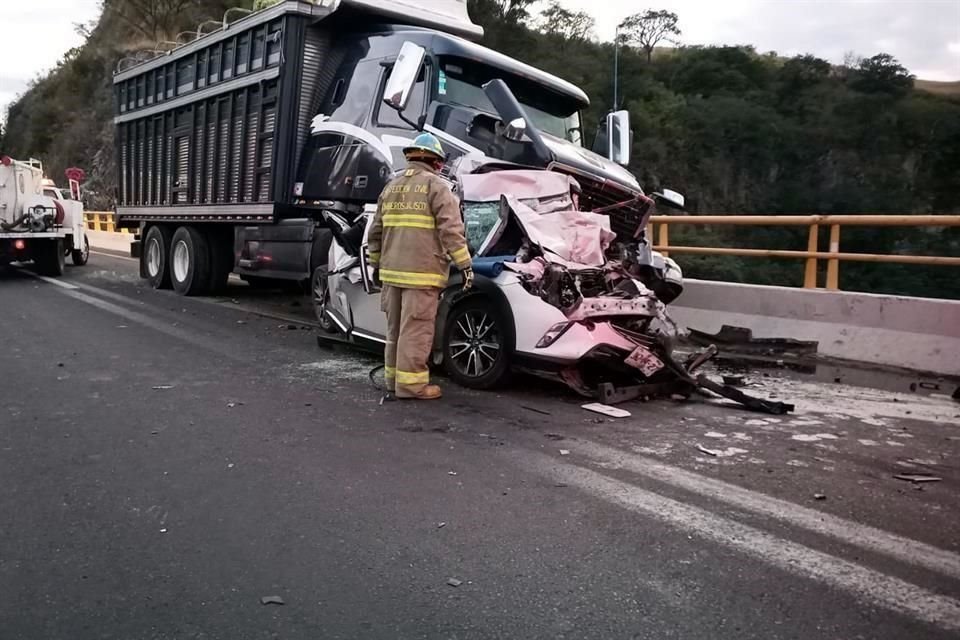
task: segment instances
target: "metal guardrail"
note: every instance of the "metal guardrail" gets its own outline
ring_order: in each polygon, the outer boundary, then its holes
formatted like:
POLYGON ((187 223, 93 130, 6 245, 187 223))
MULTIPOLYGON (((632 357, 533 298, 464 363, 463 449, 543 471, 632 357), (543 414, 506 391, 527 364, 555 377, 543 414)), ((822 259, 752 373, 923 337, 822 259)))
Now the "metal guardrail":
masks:
POLYGON ((697 255, 793 258, 806 260, 803 288, 817 288, 818 260, 827 260, 826 290, 839 290, 839 262, 846 261, 926 265, 960 266, 960 257, 926 256, 886 254, 846 253, 840 251, 840 231, 842 226, 889 227, 960 227, 960 215, 862 215, 652 215, 647 231, 649 239, 656 238, 655 249, 666 255, 671 253, 697 255), (683 246, 669 246, 669 225, 731 225, 754 226, 807 226, 809 230, 807 251, 803 251, 683 246), (829 251, 819 251, 819 231, 821 226, 830 226, 829 251), (658 235, 653 235, 656 225, 658 235))
POLYGON ((115 226, 115 216, 114 212, 96 212, 86 211, 84 214, 87 229, 97 231, 112 232, 135 233, 130 229, 117 229, 115 226))

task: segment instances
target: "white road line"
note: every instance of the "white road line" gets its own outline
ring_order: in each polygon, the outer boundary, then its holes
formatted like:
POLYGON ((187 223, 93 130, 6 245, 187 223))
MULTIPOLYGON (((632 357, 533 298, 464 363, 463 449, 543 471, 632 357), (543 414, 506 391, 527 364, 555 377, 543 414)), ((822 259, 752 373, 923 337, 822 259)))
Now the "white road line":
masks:
POLYGON ((960 629, 960 601, 934 593, 905 581, 799 544, 784 540, 765 532, 709 512, 605 476, 595 471, 560 462, 556 458, 540 453, 527 453, 519 461, 523 466, 555 481, 573 486, 603 500, 729 547, 789 573, 813 579, 842 590, 859 599, 952 631, 960 629))
POLYGON ((79 289, 76 285, 58 279, 37 274, 25 268, 20 267, 16 267, 19 272, 62 288, 70 290, 79 289))
POLYGON ((139 259, 123 256, 118 255, 110 253, 101 252, 93 250, 90 250, 90 253, 93 254, 112 258, 116 259, 129 261, 134 262, 139 262, 139 259))
POLYGON ((621 450, 587 441, 572 443, 569 448, 607 466, 611 465, 648 478, 701 495, 835 539, 862 549, 880 554, 960 580, 960 555, 879 529, 770 496, 719 480, 709 478, 654 459, 628 453, 621 450))

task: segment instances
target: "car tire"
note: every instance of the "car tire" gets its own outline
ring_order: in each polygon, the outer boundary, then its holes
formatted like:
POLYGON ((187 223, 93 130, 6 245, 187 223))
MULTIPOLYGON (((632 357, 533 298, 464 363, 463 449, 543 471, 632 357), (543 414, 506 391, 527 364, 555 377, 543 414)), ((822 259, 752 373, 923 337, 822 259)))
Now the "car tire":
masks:
POLYGON ((141 276, 145 278, 153 289, 171 289, 171 282, 169 264, 169 257, 172 238, 172 230, 166 226, 152 226, 148 228, 144 239, 141 257, 141 276))
POLYGON ((208 242, 204 234, 194 227, 179 227, 173 235, 169 253, 170 277, 173 288, 178 294, 186 296, 204 295, 208 290, 210 284, 211 254, 208 242))
POLYGON ((490 389, 504 384, 510 376, 512 355, 508 337, 507 320, 491 299, 481 295, 473 295, 463 300, 449 311, 443 331, 442 342, 443 362, 445 370, 451 379, 463 386, 474 389, 490 389))
POLYGON ((85 266, 89 260, 90 250, 89 240, 85 233, 84 235, 83 246, 81 249, 75 249, 71 250, 71 260, 74 266, 85 266))
POLYGON ((58 277, 63 275, 65 268, 65 251, 63 239, 54 239, 52 240, 41 241, 37 248, 34 259, 39 274, 51 277, 58 277))
POLYGON ((326 305, 329 304, 329 288, 327 278, 328 268, 325 264, 314 269, 311 279, 311 297, 315 318, 323 331, 330 334, 334 334, 339 332, 338 327, 325 312, 326 305))

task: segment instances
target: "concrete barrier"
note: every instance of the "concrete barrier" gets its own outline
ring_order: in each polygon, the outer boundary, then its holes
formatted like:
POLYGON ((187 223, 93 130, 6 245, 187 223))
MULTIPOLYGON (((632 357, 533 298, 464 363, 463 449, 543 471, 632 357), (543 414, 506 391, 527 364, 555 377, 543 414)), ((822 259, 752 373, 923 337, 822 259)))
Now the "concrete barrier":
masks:
POLYGON ((122 253, 129 256, 130 250, 130 245, 134 237, 132 234, 124 232, 112 232, 92 230, 88 229, 86 233, 92 249, 108 250, 109 251, 122 253))
POLYGON ((751 328, 756 338, 782 337, 819 341, 819 352, 823 355, 869 363, 895 366, 947 375, 960 375, 960 301, 741 284, 687 279, 684 292, 671 307, 671 315, 679 324, 715 334, 724 324, 751 328))

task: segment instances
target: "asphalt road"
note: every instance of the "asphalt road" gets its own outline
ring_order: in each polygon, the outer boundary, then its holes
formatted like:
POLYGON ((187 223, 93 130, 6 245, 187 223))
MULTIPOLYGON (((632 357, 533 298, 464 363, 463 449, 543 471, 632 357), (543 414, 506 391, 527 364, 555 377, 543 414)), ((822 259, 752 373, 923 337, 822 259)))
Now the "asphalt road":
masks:
POLYGON ((14 268, 0 278, 0 639, 495 638, 867 639, 958 638, 960 626, 960 404, 938 394, 923 396, 754 374, 752 391, 797 402, 797 414, 775 419, 704 401, 632 404, 632 417, 611 421, 584 411, 568 392, 526 379, 499 393, 470 392, 446 383, 447 396, 437 404, 381 403, 366 374, 376 361, 360 354, 318 349, 312 326, 284 316, 309 318, 307 307, 291 296, 255 294, 238 285, 223 299, 186 299, 142 287, 133 261, 99 254, 55 283, 14 268), (939 481, 915 485, 894 474, 934 473, 939 481), (264 596, 278 596, 284 604, 261 604, 264 596))

